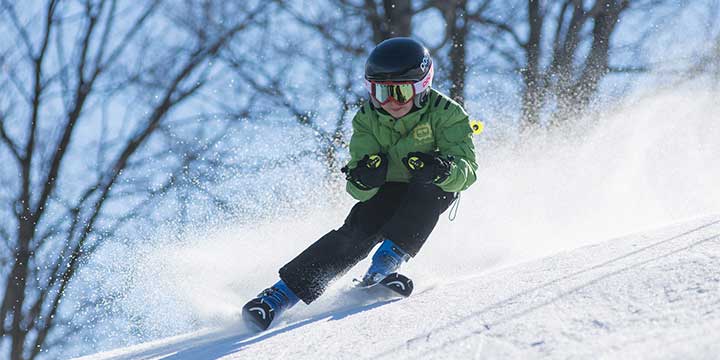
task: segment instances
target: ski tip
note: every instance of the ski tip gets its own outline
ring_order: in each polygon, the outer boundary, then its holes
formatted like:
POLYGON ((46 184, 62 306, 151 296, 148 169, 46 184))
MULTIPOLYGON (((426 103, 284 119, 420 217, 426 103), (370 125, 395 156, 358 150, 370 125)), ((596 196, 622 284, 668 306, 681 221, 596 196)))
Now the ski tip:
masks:
POLYGON ((244 306, 242 312, 242 318, 246 325, 252 330, 259 332, 269 329, 274 317, 274 313, 270 306, 257 299, 253 299, 244 306))
POLYGON ((393 273, 384 278, 381 282, 382 285, 394 292, 403 297, 409 297, 412 293, 414 289, 414 285, 411 279, 401 274, 397 273, 393 273))

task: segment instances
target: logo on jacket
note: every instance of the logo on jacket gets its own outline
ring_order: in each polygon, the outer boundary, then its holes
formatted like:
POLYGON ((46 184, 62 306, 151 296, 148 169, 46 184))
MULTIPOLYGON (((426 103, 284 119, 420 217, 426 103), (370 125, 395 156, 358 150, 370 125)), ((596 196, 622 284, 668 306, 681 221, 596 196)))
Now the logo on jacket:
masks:
POLYGON ((413 138, 417 141, 421 143, 427 142, 432 140, 433 136, 432 130, 430 124, 427 123, 416 126, 413 131, 413 138))

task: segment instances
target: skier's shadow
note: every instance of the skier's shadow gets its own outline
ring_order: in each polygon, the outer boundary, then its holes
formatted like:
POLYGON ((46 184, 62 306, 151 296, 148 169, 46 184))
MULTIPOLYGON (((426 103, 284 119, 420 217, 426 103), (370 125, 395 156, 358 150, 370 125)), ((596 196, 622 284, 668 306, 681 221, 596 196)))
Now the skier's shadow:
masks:
MULTIPOLYGON (((235 353, 239 352, 252 345, 281 334, 292 331, 307 325, 321 321, 330 321, 339 320, 395 302, 401 299, 392 299, 344 309, 336 309, 319 314, 293 324, 267 332, 259 334, 245 332, 240 334, 223 337, 196 346, 195 344, 187 344, 184 349, 177 351, 177 347, 183 347, 182 343, 172 347, 177 352, 162 358, 165 359, 181 360, 198 359, 215 359, 235 353)), ((161 354, 151 351, 144 354, 134 354, 139 358, 154 358, 161 354)), ((218 334, 211 334, 206 337, 214 337, 218 334)))

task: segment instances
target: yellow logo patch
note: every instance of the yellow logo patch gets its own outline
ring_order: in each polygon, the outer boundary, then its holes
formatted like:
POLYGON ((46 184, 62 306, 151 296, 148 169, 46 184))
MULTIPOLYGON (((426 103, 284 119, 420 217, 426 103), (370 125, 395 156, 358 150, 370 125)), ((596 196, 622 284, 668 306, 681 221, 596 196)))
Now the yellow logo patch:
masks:
POLYGON ((423 143, 428 141, 428 140, 432 141, 433 135, 432 130, 430 124, 427 123, 416 126, 413 131, 413 136, 416 141, 423 143))

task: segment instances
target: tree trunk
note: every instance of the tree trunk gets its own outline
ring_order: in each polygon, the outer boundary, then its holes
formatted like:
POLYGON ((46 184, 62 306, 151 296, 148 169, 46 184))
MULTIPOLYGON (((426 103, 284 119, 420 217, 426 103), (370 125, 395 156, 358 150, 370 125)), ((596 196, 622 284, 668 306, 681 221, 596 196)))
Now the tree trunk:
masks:
POLYGON ((364 10, 367 20, 373 31, 373 42, 377 44, 387 39, 395 37, 407 37, 411 35, 412 31, 412 24, 413 10, 411 0, 382 0, 382 15, 380 10, 374 0, 365 0, 363 12, 364 10))
POLYGON ((607 74, 609 70, 610 39, 617 26, 620 15, 627 7, 627 1, 603 0, 598 8, 599 10, 593 17, 592 41, 590 51, 586 59, 580 75, 574 82, 569 82, 558 87, 557 92, 557 108, 551 119, 551 125, 559 126, 571 119, 582 116, 587 111, 593 97, 597 93, 600 82, 607 74))
POLYGON ((22 324, 23 318, 23 306, 25 302, 29 261, 31 256, 29 245, 34 232, 34 227, 30 212, 25 210, 20 221, 18 232, 18 240, 17 249, 15 253, 15 262, 7 282, 7 292, 6 299, 8 307, 4 316, 12 315, 12 320, 10 330, 10 334, 12 338, 11 349, 11 360, 21 360, 24 358, 23 353, 25 340, 27 336, 27 329, 23 328, 22 324))
POLYGON ((412 30, 412 20, 413 12, 411 0, 384 0, 383 2, 385 17, 385 30, 384 39, 396 37, 410 37, 412 30))
POLYGON ((449 73, 449 77, 451 84, 450 97, 462 105, 464 102, 464 88, 467 68, 466 65, 466 49, 465 45, 468 32, 468 22, 466 18, 467 10, 467 0, 456 0, 451 2, 439 2, 442 11, 446 22, 446 31, 451 42, 451 47, 449 53, 450 66, 449 73))
POLYGON ((540 9, 540 0, 528 0, 528 11, 529 39, 525 45, 526 61, 526 68, 522 70, 522 76, 524 87, 521 108, 521 128, 525 129, 539 125, 540 119, 540 114, 544 101, 544 85, 541 81, 540 71, 541 41, 543 22, 543 18, 540 9))

